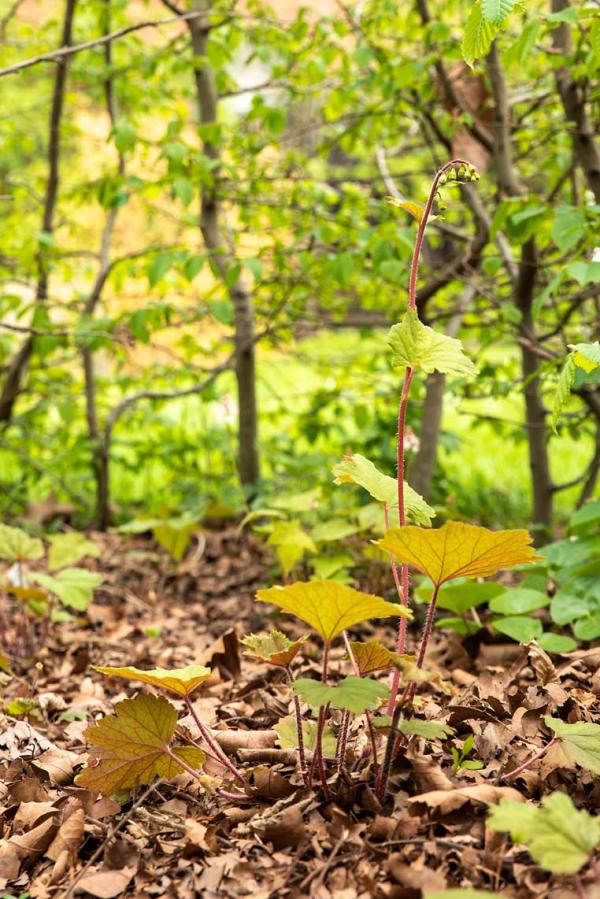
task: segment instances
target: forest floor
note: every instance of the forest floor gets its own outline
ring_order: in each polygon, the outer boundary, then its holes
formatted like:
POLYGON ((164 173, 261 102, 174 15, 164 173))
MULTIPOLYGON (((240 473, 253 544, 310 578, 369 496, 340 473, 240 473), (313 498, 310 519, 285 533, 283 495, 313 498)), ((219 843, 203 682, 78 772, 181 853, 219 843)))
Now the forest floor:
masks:
MULTIPOLYGON (((542 650, 495 639, 485 630, 463 642, 454 634, 438 632, 428 665, 445 679, 446 691, 431 683, 422 687, 418 716, 452 725, 457 733, 445 742, 410 738, 393 766, 388 802, 382 807, 374 796, 369 765, 331 783, 333 800, 303 786, 288 751, 276 748, 274 724, 290 712, 290 693, 282 671, 247 658, 241 651, 238 636, 276 624, 294 638, 301 630, 286 616, 276 618, 253 598, 257 588, 268 583, 269 556, 259 541, 230 527, 204 534, 177 566, 148 539, 92 534, 103 550, 98 564, 106 579, 81 621, 52 623, 33 659, 24 665, 13 659, 12 675, 0 674, 5 712, 0 711, 0 896, 69 899, 73 897, 254 897, 418 899, 448 888, 471 887, 512 897, 576 896, 570 878, 551 877, 533 862, 524 848, 485 827, 486 810, 504 796, 537 800, 553 790, 566 791, 580 809, 600 806, 600 782, 584 769, 572 767, 556 745, 517 778, 504 777, 550 740, 542 721, 549 713, 566 721, 600 720, 600 648, 549 658, 542 650), (188 774, 141 789, 121 804, 77 787, 73 778, 88 757, 84 731, 91 721, 111 712, 115 702, 137 694, 139 685, 104 678, 89 665, 182 667, 194 663, 214 667, 214 676, 194 701, 197 712, 215 732, 231 731, 226 747, 248 776, 247 800, 237 803, 209 792, 188 774), (451 753, 471 732, 481 769, 453 772, 451 753), (6 712, 8 702, 37 700, 30 713, 15 717, 6 712)), ((393 646, 393 626, 364 626, 351 631, 358 638, 380 637, 393 646)), ((587 899, 600 898, 600 883, 591 867, 581 875, 587 899)), ((316 640, 297 663, 303 674, 317 671, 316 640)), ((332 656, 332 674, 347 667, 341 647, 332 656)), ((207 773, 221 776, 224 770, 208 760, 207 773)), ((194 731, 190 716, 181 721, 194 731)))

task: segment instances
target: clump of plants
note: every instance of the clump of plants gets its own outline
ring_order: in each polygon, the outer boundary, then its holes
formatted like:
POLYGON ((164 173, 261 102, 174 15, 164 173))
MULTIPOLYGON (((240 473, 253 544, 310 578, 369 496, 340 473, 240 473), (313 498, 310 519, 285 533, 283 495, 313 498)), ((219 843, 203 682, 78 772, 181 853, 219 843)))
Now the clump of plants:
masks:
POLYGON ((50 535, 45 542, 21 529, 0 524, 0 559, 6 563, 0 579, 0 646, 7 657, 17 659, 31 654, 36 647, 36 623, 69 618, 73 612, 84 612, 92 599, 94 590, 104 581, 102 575, 77 565, 84 557, 97 557, 100 553, 97 545, 76 531, 50 535))
MULTIPOLYGON (((444 185, 478 180, 474 167, 464 160, 452 160, 436 173, 425 207, 412 202, 403 206, 419 222, 410 270, 408 308, 402 320, 387 334, 393 365, 402 371, 397 424, 397 479, 384 473, 360 454, 349 455, 334 467, 335 483, 361 486, 379 507, 386 534, 375 542, 379 551, 387 554, 396 595, 394 602, 361 591, 329 577, 261 589, 256 596, 309 625, 321 641, 321 679, 295 678, 292 663, 308 638, 306 634, 293 641, 280 632, 247 635, 243 640, 247 654, 283 669, 290 683, 293 715, 278 722, 279 745, 297 749, 300 774, 307 788, 320 787, 327 798, 349 765, 372 765, 375 794, 384 802, 392 763, 405 738, 448 739, 453 730, 437 722, 413 717, 420 685, 439 679, 425 668, 439 595, 450 583, 489 577, 504 569, 539 561, 527 530, 496 531, 451 520, 438 529, 430 526, 435 511, 405 482, 406 413, 414 377, 436 371, 458 379, 473 379, 478 369, 463 351, 462 343, 421 323, 416 306, 417 271, 426 228, 444 185), (409 565, 429 579, 431 590, 424 628, 415 655, 406 653, 406 627, 412 616, 409 599, 409 565), (376 639, 363 643, 350 640, 348 629, 374 618, 398 620, 396 643, 388 648, 376 639), (348 671, 342 678, 331 673, 330 650, 337 643, 345 647, 348 671), (390 671, 389 681, 380 677, 390 671)), ((99 762, 79 776, 82 783, 107 793, 117 785, 110 772, 116 767, 120 770, 119 789, 146 782, 156 775, 179 768, 203 777, 196 746, 173 746, 177 711, 168 701, 154 697, 152 715, 146 707, 152 697, 142 696, 117 705, 116 714, 89 729, 88 738, 95 747, 99 762), (154 733, 147 749, 151 764, 142 770, 137 761, 142 750, 139 739, 129 747, 127 734, 140 733, 135 717, 166 721, 161 733, 154 733), (121 757, 125 749, 130 755, 130 761, 121 757)), ((246 778, 224 755, 214 734, 200 721, 188 696, 208 671, 186 670, 144 672, 131 668, 99 669, 102 673, 140 680, 180 696, 195 721, 205 748, 224 764, 230 776, 242 784, 246 778)), ((464 746, 454 766, 468 768, 464 746)))

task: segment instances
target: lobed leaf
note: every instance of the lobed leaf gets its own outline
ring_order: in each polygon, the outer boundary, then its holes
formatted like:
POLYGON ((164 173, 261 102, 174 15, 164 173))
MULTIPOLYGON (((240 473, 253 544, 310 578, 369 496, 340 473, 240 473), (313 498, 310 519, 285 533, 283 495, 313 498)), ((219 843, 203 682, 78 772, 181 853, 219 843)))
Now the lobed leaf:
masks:
MULTIPOLYGON (((396 479, 381 473, 371 461, 359 454, 351 454, 345 456, 341 463, 336 464, 333 468, 334 480, 335 484, 354 483, 363 488, 376 500, 387 505, 390 509, 398 507, 398 483, 396 479)), ((435 510, 426 503, 422 497, 404 481, 404 498, 406 514, 413 521, 426 527, 430 526, 431 520, 435 515, 435 510)))
MULTIPOLYGON (((114 715, 107 716, 86 730, 85 735, 94 748, 98 763, 87 767, 77 776, 76 783, 81 787, 109 795, 150 783, 156 777, 168 779, 178 775, 184 770, 167 752, 175 732, 177 720, 177 711, 165 698, 142 694, 134 699, 124 700, 116 705, 114 715)), ((198 768, 204 763, 205 753, 194 747, 177 747, 172 750, 179 758, 193 768, 198 768)))
POLYGON ((412 613, 406 608, 398 604, 389 602, 379 597, 361 592, 332 580, 316 580, 307 582, 298 582, 284 587, 280 586, 259 590, 256 598, 262 602, 269 602, 309 624, 327 642, 349 627, 372 618, 382 618, 392 616, 411 617, 412 613))
POLYGON ((586 864, 591 853, 600 842, 600 822, 584 811, 578 810, 566 794, 556 792, 544 798, 541 807, 505 799, 489 813, 488 824, 493 830, 509 832, 514 842, 525 843, 532 858, 545 869, 557 874, 575 874, 586 864))
POLYGON ((546 716, 544 722, 562 742, 564 750, 568 758, 577 764, 595 774, 600 775, 600 724, 580 722, 569 724, 564 722, 559 719, 546 716))
POLYGON ((308 635, 304 635, 295 641, 291 641, 286 635, 276 630, 272 630, 267 634, 251 634, 242 638, 240 642, 245 646, 244 655, 266 661, 276 666, 287 668, 300 650, 304 642, 308 639, 308 635))
POLYGON ((82 534, 75 531, 53 535, 48 538, 50 546, 48 556, 48 565, 50 570, 54 571, 76 563, 86 556, 98 557, 101 551, 97 545, 82 534))
POLYGON ((170 692, 179 696, 187 696, 210 678, 212 672, 210 668, 198 665, 192 665, 179 669, 169 669, 159 668, 144 670, 132 666, 120 667, 111 667, 91 666, 97 671, 107 676, 141 682, 170 692))
POLYGON ((0 558, 10 562, 31 561, 37 560, 43 557, 44 553, 44 548, 41 540, 29 536, 26 532, 21 529, 0 524, 0 558))
POLYGON ((489 576, 501 569, 513 567, 540 559, 531 545, 532 538, 526 530, 492 531, 482 527, 451 521, 434 531, 410 526, 388 530, 383 538, 377 541, 377 545, 394 555, 399 562, 411 564, 420 571, 428 575, 434 584, 439 585, 458 577, 472 578, 489 576))
POLYGON ((361 676, 379 671, 387 670, 393 667, 401 667, 403 663, 416 661, 414 656, 404 655, 389 650, 377 639, 366 642, 356 642, 350 643, 352 654, 361 676))
POLYGON ((103 582, 103 577, 99 573, 80 568, 63 568, 55 577, 36 572, 31 575, 34 580, 53 593, 65 604, 79 611, 84 611, 92 600, 94 589, 103 582))
POLYGON ((462 377, 472 378, 476 376, 477 368, 463 352, 461 341, 435 331, 421 322, 416 311, 410 308, 405 314, 401 322, 393 326, 388 333, 388 343, 394 353, 393 362, 395 366, 419 369, 428 374, 436 371, 446 374, 462 377))
POLYGON ((367 678, 350 676, 345 678, 336 685, 330 685, 308 678, 302 678, 295 680, 292 686, 294 694, 299 696, 314 710, 329 704, 338 709, 345 709, 356 714, 362 714, 368 709, 378 708, 389 696, 389 689, 386 684, 367 678))

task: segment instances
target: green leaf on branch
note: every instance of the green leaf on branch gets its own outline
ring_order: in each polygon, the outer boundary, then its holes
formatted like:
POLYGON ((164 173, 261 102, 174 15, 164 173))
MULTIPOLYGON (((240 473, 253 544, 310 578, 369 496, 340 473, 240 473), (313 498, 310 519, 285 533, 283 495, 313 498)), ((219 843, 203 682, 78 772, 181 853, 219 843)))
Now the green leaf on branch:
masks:
POLYGON ((0 558, 10 562, 31 561, 37 560, 43 557, 44 553, 44 548, 41 540, 29 536, 25 531, 2 524, 0 524, 0 558))
POLYGON ((294 694, 300 697, 314 710, 329 704, 335 708, 347 710, 355 714, 362 714, 368 709, 377 709, 389 696, 389 689, 387 685, 381 682, 355 676, 349 676, 336 685, 328 685, 316 680, 305 678, 297 679, 292 686, 294 694))
POLYGON ((556 874, 576 874, 588 861, 591 853, 600 843, 600 822, 585 811, 578 810, 566 794, 557 792, 542 799, 542 805, 538 808, 530 804, 504 799, 489 813, 488 824, 493 830, 510 833, 513 841, 525 844, 532 858, 542 867, 556 874))
POLYGON ((500 26, 512 10, 521 0, 481 0, 481 8, 484 19, 494 25, 500 26))
POLYGON ((393 365, 400 367, 418 369, 428 374, 435 371, 460 377, 473 378, 477 373, 477 368, 463 352, 461 341, 435 331, 421 322, 416 311, 408 308, 401 322, 393 326, 388 333, 388 343, 393 352, 393 365))
POLYGON ((546 716, 543 721, 555 734, 561 741, 563 750, 571 761, 600 776, 600 724, 580 722, 569 724, 564 722, 559 719, 546 716))
MULTIPOLYGON (((283 749, 298 749, 298 742, 297 727, 295 717, 291 714, 281 719, 273 726, 278 735, 277 744, 283 749)), ((305 750, 310 753, 315 752, 318 721, 309 719, 302 719, 302 731, 305 750)), ((336 754, 337 742, 330 726, 326 723, 323 730, 322 741, 323 755, 328 758, 334 758, 336 754)))
POLYGON ((552 411, 550 420, 551 426, 555 434, 557 433, 557 427, 560 416, 565 406, 569 399, 571 388, 573 384, 575 373, 575 364, 573 354, 569 354, 566 359, 565 363, 560 374, 554 398, 552 411))
MULTIPOLYGON (((372 462, 360 454, 349 454, 339 463, 333 466, 334 484, 354 483, 363 488, 376 500, 387 505, 390 509, 398 507, 398 480, 380 472, 372 462)), ((404 481, 404 500, 407 517, 418 524, 429 528, 435 512, 416 491, 404 481)))
POLYGON ((307 582, 298 582, 284 587, 280 586, 259 590, 256 597, 259 601, 272 603, 287 612, 306 622, 317 631, 324 641, 329 642, 344 630, 354 625, 373 618, 381 618, 393 616, 412 617, 410 611, 401 605, 389 602, 379 597, 361 592, 332 580, 315 580, 307 582))
POLYGON ((31 575, 33 579, 58 597, 62 603, 79 611, 84 611, 92 600, 94 589, 104 581, 102 575, 82 568, 64 568, 55 577, 36 572, 31 575))
POLYGON ((197 770, 204 763, 205 755, 200 749, 193 747, 171 747, 177 723, 177 711, 165 698, 142 694, 134 699, 125 700, 115 705, 115 714, 107 716, 86 730, 85 736, 93 748, 92 754, 96 757, 97 764, 86 767, 76 778, 77 786, 96 791, 106 796, 150 783, 155 778, 170 779, 182 773, 184 769, 169 754, 169 750, 189 766, 197 770))
POLYGON ((474 61, 486 55, 498 31, 497 27, 489 21, 485 19, 480 2, 474 2, 471 7, 470 13, 467 19, 461 49, 463 57, 468 66, 473 67, 474 61))
POLYGON ((535 639, 539 640, 542 637, 543 629, 541 621, 524 616, 509 616, 494 620, 492 624, 493 629, 509 637, 519 643, 526 644, 535 639))

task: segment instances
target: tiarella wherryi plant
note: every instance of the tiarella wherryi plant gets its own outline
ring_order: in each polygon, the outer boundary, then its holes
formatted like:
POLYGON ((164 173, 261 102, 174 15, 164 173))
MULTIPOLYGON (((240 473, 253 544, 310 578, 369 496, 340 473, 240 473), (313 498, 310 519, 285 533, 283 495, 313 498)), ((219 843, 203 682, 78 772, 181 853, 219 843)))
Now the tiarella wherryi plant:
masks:
MULTIPOLYGON (((425 208, 413 202, 399 204, 417 220, 418 227, 409 275, 408 308, 401 322, 392 327, 388 336, 394 366, 404 369, 399 405, 397 435, 397 480, 378 471, 370 461, 359 454, 350 455, 333 468, 337 483, 357 483, 382 505, 386 534, 376 543, 389 554, 393 579, 400 604, 393 607, 383 599, 358 592, 333 581, 312 581, 258 591, 258 600, 271 602, 311 625, 323 639, 323 666, 321 683, 303 678, 293 684, 297 737, 303 775, 309 784, 316 765, 326 794, 329 790, 322 742, 329 708, 342 709, 336 756, 338 770, 345 764, 350 713, 366 714, 378 797, 384 798, 398 732, 447 737, 442 727, 431 722, 401 721, 402 709, 409 710, 419 682, 432 678, 423 670, 440 588, 452 579, 486 577, 502 569, 536 560, 529 533, 523 530, 497 532, 457 522, 448 522, 436 531, 429 528, 434 512, 404 480, 406 415, 412 381, 418 370, 472 379, 478 370, 465 355, 460 341, 434 331, 419 320, 416 302, 417 274, 425 233, 436 199, 441 207, 440 188, 449 182, 477 181, 479 176, 474 167, 465 160, 455 159, 443 166, 434 178, 425 208), (434 587, 417 656, 406 656, 406 626, 411 617, 409 607, 409 564, 429 577, 434 587), (345 629, 367 618, 396 614, 400 620, 394 653, 377 642, 351 645, 345 629), (329 652, 333 638, 343 635, 355 674, 334 685, 328 684, 329 652), (304 728, 298 696, 318 714, 312 768, 308 770, 305 753, 304 728), (375 724, 390 725, 383 761, 379 762, 375 724), (390 668, 394 670, 389 691, 365 675, 390 668), (388 718, 375 723, 371 714, 386 700, 388 718), (397 513, 398 527, 390 528, 390 513, 397 513), (404 693, 398 695, 402 680, 404 693)), ((251 653, 272 662, 250 645, 259 638, 253 635, 245 640, 251 653)))
MULTIPOLYGON (((476 366, 464 355, 460 341, 434 331, 419 320, 416 304, 417 273, 426 227, 443 184, 477 180, 476 170, 465 160, 452 160, 436 173, 425 208, 413 202, 401 204, 419 222, 410 270, 408 307, 402 321, 392 327, 388 336, 394 366, 404 369, 398 412, 397 479, 380 472, 369 460, 358 454, 349 455, 333 468, 336 483, 360 485, 381 505, 386 534, 375 543, 388 554, 398 602, 392 602, 333 580, 321 579, 258 590, 257 597, 308 624, 320 637, 323 645, 321 679, 295 678, 291 667, 308 635, 293 641, 278 631, 243 637, 246 654, 283 669, 292 687, 293 717, 283 718, 276 727, 281 748, 297 748, 301 778, 310 789, 319 778, 325 796, 330 798, 335 778, 345 771, 349 754, 352 716, 365 716, 365 737, 352 730, 354 761, 370 756, 378 800, 385 800, 392 761, 402 737, 420 736, 426 739, 445 739, 454 732, 446 724, 409 717, 419 683, 443 681, 424 668, 440 589, 451 580, 487 577, 502 569, 537 560, 526 530, 495 531, 450 520, 437 530, 430 527, 434 511, 405 481, 405 424, 412 380, 419 370, 426 374, 436 371, 460 378, 475 377, 476 366), (406 654, 406 624, 413 617, 409 604, 409 565, 429 577, 433 587, 425 625, 416 655, 406 654), (371 618, 399 618, 398 636, 393 650, 378 641, 351 642, 347 630, 371 618), (343 643, 353 673, 333 682, 330 669, 330 649, 335 640, 343 643), (369 675, 393 671, 390 685, 369 675), (305 719, 301 701, 312 711, 314 718, 305 719), (383 754, 378 734, 387 735, 383 754), (384 706, 387 715, 375 714, 384 706), (327 770, 334 759, 335 772, 327 770), (398 526, 390 527, 394 515, 398 526)), ((143 695, 118 705, 115 714, 87 730, 99 761, 78 777, 81 784, 108 794, 184 770, 216 789, 200 770, 205 755, 183 731, 185 746, 172 744, 182 733, 176 730, 177 710, 166 699, 143 695)), ((209 670, 199 665, 182 669, 142 671, 133 667, 96 669, 105 674, 139 681, 177 696, 186 705, 207 750, 239 784, 246 784, 245 777, 225 755, 214 734, 201 721, 189 695, 210 677, 209 670)), ((244 795, 217 788, 224 797, 240 800, 244 795)))

